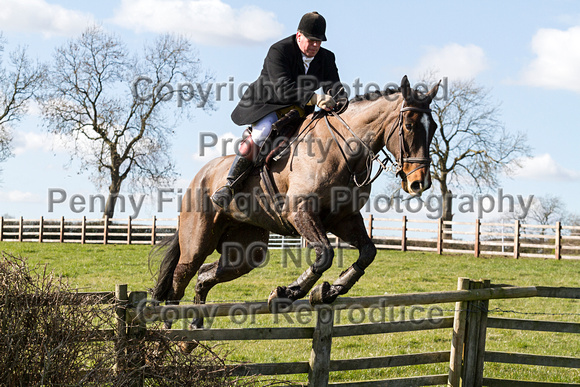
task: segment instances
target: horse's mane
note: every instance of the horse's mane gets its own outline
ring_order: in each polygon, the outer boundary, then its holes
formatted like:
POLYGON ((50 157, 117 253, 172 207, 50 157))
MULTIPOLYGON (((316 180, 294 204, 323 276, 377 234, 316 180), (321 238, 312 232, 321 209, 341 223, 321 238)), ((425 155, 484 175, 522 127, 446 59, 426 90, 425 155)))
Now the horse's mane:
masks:
POLYGON ((378 90, 366 93, 363 95, 357 95, 350 100, 349 103, 355 103, 363 101, 373 101, 381 97, 387 96, 400 92, 400 88, 395 89, 391 88, 387 88, 384 90, 378 90))

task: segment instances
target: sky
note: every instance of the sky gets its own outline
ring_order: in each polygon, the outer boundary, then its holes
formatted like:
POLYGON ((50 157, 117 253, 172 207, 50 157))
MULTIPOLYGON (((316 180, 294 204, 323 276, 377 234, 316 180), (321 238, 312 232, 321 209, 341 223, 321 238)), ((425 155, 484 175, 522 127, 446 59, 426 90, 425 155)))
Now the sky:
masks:
MULTIPOLYGON (((165 201, 159 206, 160 192, 133 192, 126 186, 121 194, 145 199, 138 212, 127 201, 125 209, 117 208, 116 216, 176 218, 178 212, 177 197, 203 164, 220 154, 222 143, 229 154, 234 150, 225 140, 239 137, 243 129, 231 123, 230 114, 239 99, 237 92, 242 85, 256 80, 270 44, 295 33, 301 15, 316 10, 327 19, 327 41, 322 45, 335 53, 341 80, 350 86, 358 79, 363 85, 397 83, 407 73, 413 85, 429 70, 452 80, 473 79, 479 85, 489 89, 493 102, 500 105, 500 118, 508 132, 525 132, 533 153, 511 177, 500 177, 500 189, 490 190, 487 204, 476 199, 476 204, 489 206, 494 198, 496 206, 487 213, 482 210, 457 214, 459 219, 474 219, 479 215, 486 221, 498 216, 497 202, 507 195, 525 202, 531 196, 555 195, 561 197, 570 213, 580 214, 578 191, 580 187, 580 121, 577 116, 580 104, 580 3, 573 1, 379 1, 288 2, 205 0, 104 0, 98 1, 0 0, 0 29, 5 40, 4 65, 8 53, 19 46, 26 47, 30 56, 44 62, 50 62, 56 48, 79 36, 87 27, 97 24, 122 39, 133 53, 162 33, 181 33, 193 42, 203 67, 213 76, 215 82, 233 85, 234 93, 214 102, 215 111, 186 105, 189 114, 175 125, 172 151, 179 178, 164 194, 165 201), (201 152, 200 133, 214 132, 220 140, 218 148, 201 152)), ((90 197, 107 192, 96 188, 58 139, 49 134, 37 106, 32 103, 26 116, 14 125, 14 156, 0 165, 0 215, 26 218, 101 218, 98 209, 72 203, 72 197, 83 197, 87 204, 90 197)), ((383 194, 393 178, 383 176, 373 187, 373 195, 383 194)), ((472 193, 471 187, 454 187, 454 193, 472 193)), ((401 216, 393 208, 387 215, 393 217, 401 216)))

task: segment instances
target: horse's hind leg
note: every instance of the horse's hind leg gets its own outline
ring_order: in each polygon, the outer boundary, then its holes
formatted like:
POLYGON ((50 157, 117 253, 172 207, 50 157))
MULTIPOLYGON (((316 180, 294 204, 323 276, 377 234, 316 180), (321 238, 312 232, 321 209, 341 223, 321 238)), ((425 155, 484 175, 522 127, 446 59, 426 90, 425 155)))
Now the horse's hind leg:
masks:
MULTIPOLYGON (((172 286, 167 298, 167 305, 177 305, 183 297, 186 289, 192 279, 204 262, 207 257, 214 251, 218 243, 221 233, 220 227, 213 222, 213 218, 208 214, 197 212, 182 212, 180 216, 179 233, 180 257, 173 273, 173 279, 172 286)), ((165 328, 169 329, 171 326, 171 321, 165 323, 165 328)))
POLYGON ((298 209, 289 219, 301 236, 305 238, 314 249, 316 253, 316 257, 315 261, 298 279, 288 286, 280 286, 271 292, 268 300, 269 308, 274 311, 281 307, 284 307, 295 300, 304 297, 326 270, 331 267, 334 255, 333 249, 327 237, 325 229, 318 215, 309 209, 309 202, 302 202, 298 209))
POLYGON ((332 233, 355 247, 359 250, 359 257, 355 263, 346 270, 342 272, 338 279, 331 285, 327 281, 315 287, 310 294, 310 300, 312 304, 325 303, 331 303, 340 295, 346 294, 362 276, 365 270, 373 261, 376 255, 376 247, 368 235, 360 212, 358 212, 339 222, 329 230, 332 233))
MULTIPOLYGON (((197 279, 195 303, 204 304, 207 298, 208 292, 217 284, 234 280, 249 272, 263 263, 266 257, 269 232, 261 228, 248 225, 240 225, 242 226, 229 229, 224 235, 223 242, 218 249, 221 253, 221 258, 213 262, 202 265, 199 270, 197 279)), ((199 328, 203 327, 203 317, 194 319, 191 324, 192 328, 199 328)))

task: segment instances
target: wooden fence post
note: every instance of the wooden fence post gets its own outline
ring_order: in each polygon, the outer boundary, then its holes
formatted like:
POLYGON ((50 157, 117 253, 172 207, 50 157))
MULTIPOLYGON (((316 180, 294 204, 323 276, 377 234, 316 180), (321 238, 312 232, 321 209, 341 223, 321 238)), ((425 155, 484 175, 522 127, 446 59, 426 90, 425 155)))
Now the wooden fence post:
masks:
POLYGON ((61 244, 62 243, 64 242, 64 233, 65 225, 64 216, 61 216, 60 227, 60 234, 59 238, 61 244))
POLYGON ((39 222, 39 237, 38 242, 41 243, 43 242, 43 231, 44 223, 43 216, 41 216, 39 222))
POLYGON ((443 252, 443 219, 441 216, 438 220, 437 242, 437 254, 441 255, 443 252))
POLYGON ((22 242, 23 238, 24 231, 23 228, 24 228, 23 225, 24 221, 22 215, 19 220, 19 224, 18 239, 19 242, 22 242))
POLYGON ((105 244, 105 246, 108 242, 108 231, 109 219, 108 215, 105 215, 103 221, 103 244, 105 244))
POLYGON ((481 230, 480 232, 481 225, 481 221, 478 217, 475 222, 475 231, 474 252, 474 256, 479 258, 480 254, 480 238, 481 230))
MULTIPOLYGON (((463 379, 462 387, 475 387, 476 364, 477 350, 477 341, 479 337, 479 314, 477 301, 469 301, 467 307, 467 319, 465 343, 464 352, 463 379)), ((477 281, 470 281, 469 289, 482 289, 482 283, 477 281)))
POLYGON ((151 244, 154 245, 156 244, 156 216, 154 215, 152 220, 151 237, 151 244))
POLYGON ((115 296, 115 313, 117 318, 116 329, 116 336, 115 347, 116 359, 115 370, 118 374, 124 372, 126 365, 127 331, 127 315, 126 310, 128 302, 128 297, 127 284, 116 285, 115 296))
MULTIPOLYGON (((481 386, 483 381, 483 371, 487 322, 487 313, 489 302, 488 300, 476 300, 468 302, 468 310, 464 354, 463 379, 462 387, 468 387, 481 386)), ((490 280, 482 281, 470 281, 470 289, 481 289, 490 287, 490 280)))
POLYGON ((519 220, 515 220, 514 227, 514 248, 513 246, 514 253, 514 257, 515 259, 519 259, 520 251, 520 229, 521 225, 519 220))
POLYGON ((374 219, 373 214, 369 214, 368 223, 368 230, 367 228, 369 238, 372 239, 373 237, 373 227, 374 219))
POLYGON ((131 216, 128 217, 127 230, 127 244, 131 245, 131 216))
POLYGON ((146 333, 146 324, 142 317, 142 311, 147 299, 147 292, 143 291, 134 291, 129 294, 129 302, 130 310, 128 314, 128 326, 127 335, 128 339, 127 356, 129 372, 132 377, 128 385, 132 387, 142 387, 144 384, 144 375, 142 369, 145 364, 145 358, 141 346, 141 342, 146 333))
POLYGON ((401 251, 407 251, 407 236, 406 238, 407 230, 407 218, 408 217, 404 216, 402 218, 402 232, 401 247, 401 251))
MULTIPOLYGON (((455 303, 455 313, 453 327, 452 347, 451 347, 448 385, 452 387, 459 387, 462 374, 462 364, 463 359, 465 334, 467 311, 467 301, 455 303)), ((461 276, 458 280, 458 290, 468 290, 470 280, 461 276)))
POLYGON ((81 244, 85 244, 86 232, 86 216, 83 216, 81 222, 81 244))
MULTIPOLYGON (((485 350, 487 330, 487 320, 489 305, 489 299, 478 301, 479 306, 480 310, 479 333, 476 360, 476 365, 475 386, 482 386, 483 384, 484 359, 485 355, 485 350)), ((486 289, 491 287, 490 280, 485 278, 482 283, 482 288, 486 289)))
POLYGON ((556 223, 555 244, 555 258, 559 260, 563 257, 561 257, 562 247, 562 236, 561 234, 562 230, 562 226, 560 221, 559 221, 557 222, 556 223))
POLYGON ((321 305, 316 307, 317 313, 317 320, 314 332, 312 348, 309 364, 308 383, 308 387, 319 387, 328 385, 330 360, 334 315, 334 311, 330 305, 321 305))
POLYGON ((2 216, 0 216, 0 242, 3 241, 4 225, 4 217, 2 216))

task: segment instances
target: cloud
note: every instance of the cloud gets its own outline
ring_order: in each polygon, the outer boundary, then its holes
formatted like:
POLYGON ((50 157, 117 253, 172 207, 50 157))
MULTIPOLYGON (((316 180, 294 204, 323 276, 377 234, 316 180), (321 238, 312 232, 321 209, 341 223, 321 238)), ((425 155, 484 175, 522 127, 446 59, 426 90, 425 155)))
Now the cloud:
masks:
POLYGON ((88 24, 94 23, 93 17, 89 14, 78 11, 67 9, 59 5, 47 3, 45 0, 0 0, 0 25, 3 30, 7 31, 26 32, 40 32, 46 38, 56 35, 59 36, 69 36, 77 34, 83 31, 88 24))
POLYGON ((414 76, 420 77, 429 72, 436 72, 453 80, 460 79, 471 79, 484 70, 488 68, 488 61, 482 48, 472 44, 463 46, 456 43, 452 43, 441 47, 428 47, 426 52, 419 60, 418 64, 413 72, 414 76))
POLYGON ((176 32, 188 35, 191 39, 200 44, 218 45, 239 44, 251 44, 269 41, 280 36, 283 29, 282 24, 278 22, 274 13, 263 10, 255 6, 245 6, 235 9, 219 0, 123 0, 121 6, 115 10, 115 15, 111 22, 138 32, 147 31, 158 33, 176 32))
POLYGON ((30 203, 34 202, 35 203, 42 202, 42 199, 37 195, 29 192, 25 192, 17 190, 14 190, 6 192, 0 192, 0 201, 5 202, 21 202, 30 203))
POLYGON ((580 92, 580 51, 576 48, 580 47, 580 26, 576 26, 564 31, 555 29, 540 29, 534 36, 532 40, 532 50, 536 56, 528 66, 522 71, 521 80, 523 84, 553 89, 562 89, 580 92))
POLYGON ((27 152, 45 151, 43 152, 64 151, 66 148, 64 144, 64 139, 60 136, 51 134, 43 133, 16 131, 13 143, 14 148, 13 152, 16 156, 27 152))
POLYGON ((580 180, 580 171, 565 168, 557 163, 550 154, 543 154, 522 161, 522 169, 515 169, 514 177, 517 177, 532 180, 569 181, 580 180))

